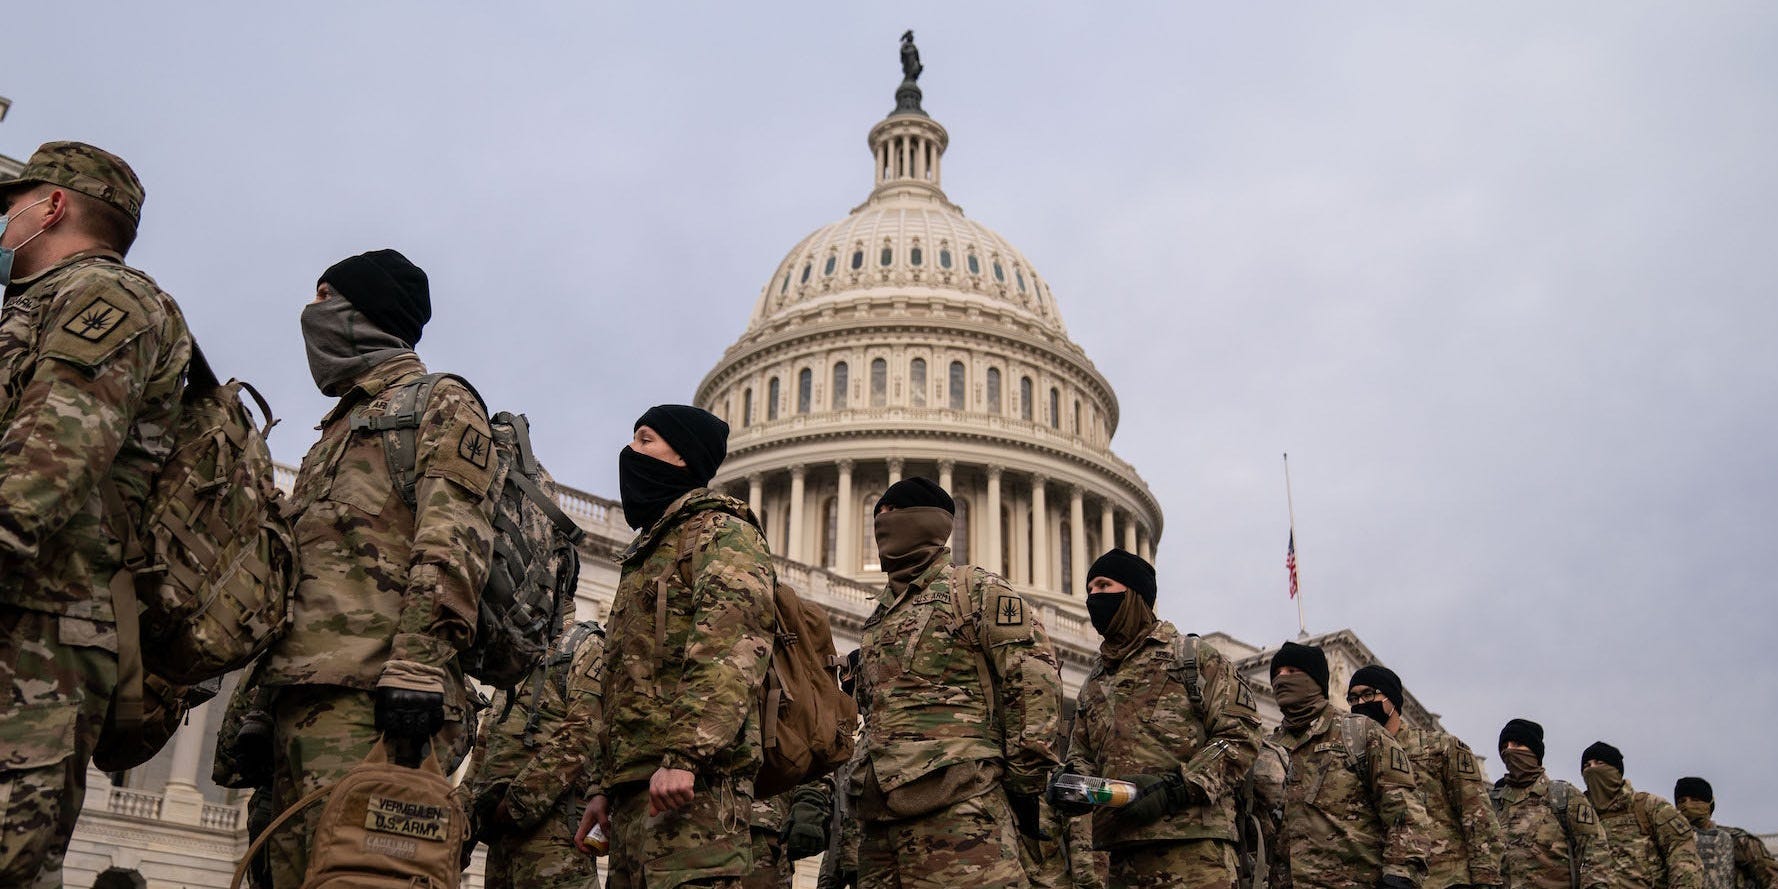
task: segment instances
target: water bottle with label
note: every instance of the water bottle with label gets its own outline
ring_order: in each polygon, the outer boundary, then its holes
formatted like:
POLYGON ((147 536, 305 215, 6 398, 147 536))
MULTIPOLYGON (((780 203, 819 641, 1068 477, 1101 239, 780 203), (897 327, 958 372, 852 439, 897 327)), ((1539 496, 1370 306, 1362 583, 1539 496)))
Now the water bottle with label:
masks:
POLYGON ((1121 807, 1134 800, 1139 790, 1137 786, 1130 782, 1075 773, 1066 773, 1056 776, 1051 786, 1056 798, 1060 801, 1104 807, 1121 807))

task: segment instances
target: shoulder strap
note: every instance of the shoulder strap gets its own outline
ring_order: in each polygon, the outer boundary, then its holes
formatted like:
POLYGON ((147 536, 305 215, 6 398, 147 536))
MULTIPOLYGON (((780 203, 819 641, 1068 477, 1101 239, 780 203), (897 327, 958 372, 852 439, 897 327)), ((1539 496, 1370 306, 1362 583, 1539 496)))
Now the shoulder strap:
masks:
POLYGON ((485 402, 470 383, 458 375, 447 373, 430 373, 399 388, 391 398, 389 411, 379 416, 370 416, 361 411, 354 412, 349 426, 354 431, 372 431, 385 433, 384 452, 390 474, 410 509, 416 505, 417 466, 417 441, 421 415, 438 383, 448 378, 464 386, 486 411, 485 402))
POLYGON ((1367 717, 1346 713, 1342 718, 1343 722, 1341 734, 1348 767, 1362 774, 1364 765, 1368 757, 1368 744, 1370 733, 1375 730, 1376 723, 1367 717))
POLYGON ((970 607, 970 596, 964 591, 966 584, 972 591, 975 587, 976 574, 970 566, 959 566, 954 563, 951 567, 950 590, 957 632, 962 632, 967 626, 969 647, 973 654, 988 716, 990 731, 998 732, 998 688, 984 647, 985 643, 981 629, 981 609, 970 607))
POLYGON ((1650 804, 1650 795, 1645 792, 1639 791, 1633 794, 1631 807, 1639 828, 1643 835, 1658 842, 1659 838, 1654 829, 1651 816, 1648 811, 1650 804))
POLYGON ((331 795, 338 786, 337 782, 317 789, 296 802, 273 820, 252 843, 240 861, 229 885, 229 889, 240 889, 252 861, 270 837, 289 820, 317 802, 331 795))
POLYGON ((1488 787, 1488 794, 1491 806, 1498 814, 1503 807, 1504 801, 1504 787, 1500 784, 1494 784, 1488 787))
POLYGON ((1175 657, 1183 674, 1183 680, 1190 702, 1201 720, 1204 714, 1202 684, 1198 658, 1199 637, 1195 634, 1180 634, 1176 637, 1175 648, 1175 657))
POLYGON ((1549 791, 1546 800, 1559 822, 1565 835, 1569 840, 1572 848, 1574 838, 1568 812, 1570 799, 1569 786, 1566 782, 1552 779, 1549 783, 1549 791))

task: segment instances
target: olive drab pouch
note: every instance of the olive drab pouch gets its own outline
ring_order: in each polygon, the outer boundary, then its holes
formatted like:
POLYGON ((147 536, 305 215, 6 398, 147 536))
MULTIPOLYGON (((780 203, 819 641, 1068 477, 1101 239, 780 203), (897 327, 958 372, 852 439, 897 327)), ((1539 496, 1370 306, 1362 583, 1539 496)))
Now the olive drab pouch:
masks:
POLYGON ((457 889, 461 880, 460 850, 468 835, 468 819, 433 753, 428 753, 416 769, 390 761, 385 740, 380 739, 367 757, 337 782, 305 796, 270 823, 249 848, 238 865, 229 889, 238 889, 255 856, 267 839, 286 827, 285 823, 321 800, 326 800, 309 845, 309 862, 302 889, 457 889))
MULTIPOLYGON (((117 618, 119 682, 98 744, 124 760, 159 749, 171 732, 144 719, 178 722, 178 698, 192 706, 192 688, 246 666, 280 636, 289 623, 289 601, 298 579, 297 550, 289 521, 285 518, 266 436, 276 423, 265 400, 249 384, 236 380, 220 383, 195 341, 171 452, 149 487, 141 524, 116 528, 123 545, 124 565, 110 581, 110 593, 117 618), (264 424, 256 425, 241 395, 251 396, 264 424), (152 682, 150 705, 145 713, 144 682, 152 682)), ((101 488, 108 516, 129 516, 123 492, 115 482, 101 488)))
MULTIPOLYGON (((501 412, 490 415, 490 441, 463 443, 495 466, 489 495, 493 500, 494 543, 488 578, 480 592, 474 639, 460 655, 463 672, 493 688, 510 690, 520 683, 547 654, 563 609, 577 587, 580 564, 577 547, 586 534, 556 503, 554 481, 537 460, 531 448, 528 419, 524 415, 501 412)), ((425 407, 438 381, 450 377, 482 401, 468 381, 451 374, 435 373, 406 384, 390 395, 388 412, 381 415, 354 414, 351 428, 384 433, 384 451, 390 473, 410 509, 416 505, 417 449, 425 407)))

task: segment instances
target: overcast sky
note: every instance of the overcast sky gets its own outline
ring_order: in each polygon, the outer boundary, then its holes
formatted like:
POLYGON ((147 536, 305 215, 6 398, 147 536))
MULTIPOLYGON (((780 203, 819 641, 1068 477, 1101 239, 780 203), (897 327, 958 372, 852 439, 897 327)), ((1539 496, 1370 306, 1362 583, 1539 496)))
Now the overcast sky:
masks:
POLYGON ((1525 715, 1547 726, 1551 772, 1578 782, 1580 749, 1601 737, 1623 748, 1631 782, 1666 797, 1685 773, 1712 779, 1725 823, 1778 831, 1778 685, 1769 568, 1778 521, 1774 450, 1778 317, 1778 7, 1761 3, 1500 3, 1457 5, 1143 4, 1144 14, 1106 14, 1104 4, 979 3, 637 4, 298 3, 90 4, 65 0, 7 9, 0 92, 16 102, 0 129, 0 153, 23 159, 41 140, 86 139, 127 157, 147 184, 144 231, 131 258, 175 294, 219 371, 255 380, 286 420, 271 439, 280 459, 299 460, 327 403, 310 384, 296 320, 320 270, 345 255, 392 245, 430 271, 435 314, 420 349, 432 367, 466 373, 496 407, 529 413, 544 458, 568 484, 614 495, 615 454, 648 404, 684 400, 744 325, 766 277, 797 240, 861 202, 871 183, 865 132, 893 107, 899 33, 915 28, 925 63, 925 107, 951 131, 945 184, 952 199, 1021 248, 1054 289, 1071 333, 1117 389, 1123 413, 1114 448, 1142 471, 1165 507, 1161 613, 1189 629, 1274 645, 1297 631, 1282 564, 1287 525, 1280 453, 1291 452, 1305 613, 1311 632, 1351 626, 1455 732, 1488 753, 1504 720, 1525 715))

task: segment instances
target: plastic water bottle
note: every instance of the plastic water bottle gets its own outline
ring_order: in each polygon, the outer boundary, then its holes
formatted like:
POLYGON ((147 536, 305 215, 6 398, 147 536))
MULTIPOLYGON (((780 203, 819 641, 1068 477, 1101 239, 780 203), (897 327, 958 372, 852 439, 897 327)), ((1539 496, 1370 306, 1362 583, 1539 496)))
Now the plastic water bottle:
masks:
POLYGON ((1052 785, 1057 798, 1065 801, 1104 807, 1121 807, 1133 801, 1139 792, 1137 786, 1130 782, 1074 773, 1067 773, 1056 777, 1052 785))

